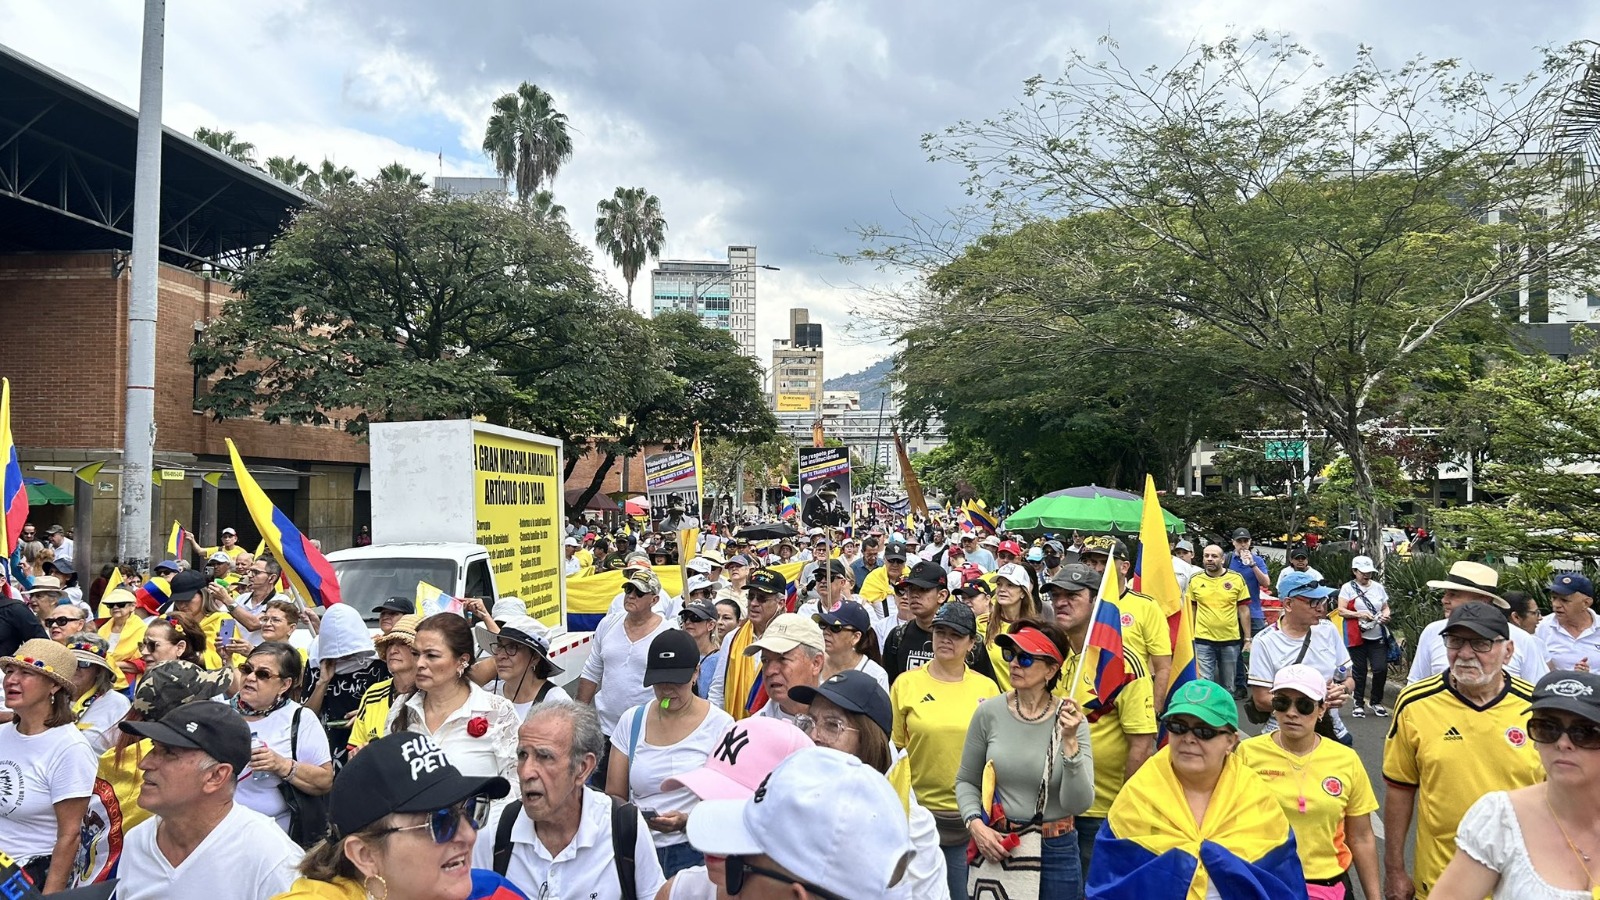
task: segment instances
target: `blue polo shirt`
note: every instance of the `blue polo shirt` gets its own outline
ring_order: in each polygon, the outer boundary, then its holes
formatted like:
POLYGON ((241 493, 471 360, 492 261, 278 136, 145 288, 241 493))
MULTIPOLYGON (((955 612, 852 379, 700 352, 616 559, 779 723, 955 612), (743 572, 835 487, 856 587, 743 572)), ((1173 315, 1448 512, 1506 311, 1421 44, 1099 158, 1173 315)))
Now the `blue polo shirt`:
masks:
MULTIPOLYGON (((1260 596, 1260 586, 1256 572, 1245 559, 1238 556, 1237 551, 1229 551, 1228 568, 1242 575, 1250 596, 1250 617, 1255 620, 1262 620, 1264 616, 1260 596)), ((1266 561, 1252 550, 1248 558, 1265 571, 1266 561)))

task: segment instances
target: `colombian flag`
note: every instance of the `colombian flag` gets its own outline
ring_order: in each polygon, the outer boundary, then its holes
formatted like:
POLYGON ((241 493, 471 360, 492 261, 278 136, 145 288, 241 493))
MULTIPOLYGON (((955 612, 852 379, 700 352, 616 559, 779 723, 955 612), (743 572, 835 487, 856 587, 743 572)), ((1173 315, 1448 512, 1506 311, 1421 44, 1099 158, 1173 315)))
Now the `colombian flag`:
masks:
POLYGON ((979 507, 975 504, 968 504, 965 509, 968 521, 973 530, 982 529, 991 534, 998 533, 999 523, 995 516, 988 511, 979 507))
POLYGON ((161 609, 170 599, 171 590, 169 580, 159 576, 153 576, 143 585, 134 591, 136 606, 152 615, 158 615, 161 609))
POLYGON ((181 559, 184 554, 184 549, 187 545, 188 533, 176 519, 172 524, 167 549, 168 556, 173 559, 181 559))
MULTIPOLYGON (((1093 697, 1085 703, 1085 711, 1092 719, 1111 708, 1122 688, 1135 679, 1136 674, 1129 671, 1125 663, 1120 610, 1115 603, 1120 587, 1115 566, 1107 565, 1099 595, 1096 600, 1093 615, 1078 666, 1093 665, 1093 697)), ((1071 683, 1077 684, 1081 675, 1071 683)))
POLYGON ((1227 900, 1277 900, 1308 895, 1303 872, 1287 817, 1276 803, 1263 801, 1268 789, 1259 777, 1229 753, 1201 825, 1197 825, 1171 763, 1171 747, 1160 750, 1126 782, 1097 838, 1086 890, 1088 900, 1122 900, 1133 896, 1145 900, 1203 900, 1209 886, 1227 900))
POLYGON ((423 618, 446 611, 464 615, 464 606, 460 600, 447 594, 443 590, 425 582, 419 582, 415 594, 415 613, 423 618))
MULTIPOLYGON (((1131 581, 1132 589, 1155 599, 1167 618, 1173 649, 1170 683, 1167 688, 1167 697, 1185 684, 1199 678, 1194 652, 1192 611, 1179 593, 1166 528, 1152 478, 1147 474, 1144 492, 1138 555, 1131 581)), ((1162 728, 1161 743, 1165 744, 1165 732, 1162 728)))
POLYGON ((471 869, 471 892, 467 900, 529 900, 528 895, 506 878, 488 869, 471 869))
POLYGON ((29 515, 29 504, 18 454, 11 427, 9 379, 0 379, 0 457, 4 462, 3 489, 0 499, 4 507, 4 553, 0 555, 10 557, 18 545, 18 540, 29 515))
POLYGON ((328 561, 281 511, 277 509, 248 472, 232 440, 228 438, 227 443, 231 459, 233 471, 244 501, 254 523, 274 555, 281 563, 291 583, 305 600, 325 608, 341 601, 338 582, 328 561))

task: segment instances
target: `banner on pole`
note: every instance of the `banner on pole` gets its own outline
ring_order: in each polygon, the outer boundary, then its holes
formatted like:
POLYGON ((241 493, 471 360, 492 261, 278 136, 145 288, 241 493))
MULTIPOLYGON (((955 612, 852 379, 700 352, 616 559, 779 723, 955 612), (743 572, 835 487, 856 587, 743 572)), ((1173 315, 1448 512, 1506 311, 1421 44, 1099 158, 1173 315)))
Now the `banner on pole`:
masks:
POLYGON ((849 527, 851 511, 851 467, 848 447, 819 447, 799 449, 799 489, 801 501, 801 524, 806 527, 849 527))
POLYGON ((699 516, 701 507, 698 468, 695 455, 687 451, 668 451, 647 456, 645 460, 647 493, 650 504, 650 527, 653 532, 670 533, 700 528, 699 516))

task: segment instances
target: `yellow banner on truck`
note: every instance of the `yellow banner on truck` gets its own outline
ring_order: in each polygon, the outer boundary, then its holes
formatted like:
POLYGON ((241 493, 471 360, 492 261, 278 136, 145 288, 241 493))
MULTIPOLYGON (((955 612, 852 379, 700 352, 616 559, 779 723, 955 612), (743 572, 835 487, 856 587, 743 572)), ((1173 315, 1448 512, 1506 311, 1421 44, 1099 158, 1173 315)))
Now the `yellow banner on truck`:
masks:
POLYGON ((476 542, 488 549, 497 587, 502 595, 521 597, 532 616, 549 626, 560 622, 563 522, 562 462, 560 446, 540 443, 504 429, 492 429, 479 425, 473 435, 476 542))

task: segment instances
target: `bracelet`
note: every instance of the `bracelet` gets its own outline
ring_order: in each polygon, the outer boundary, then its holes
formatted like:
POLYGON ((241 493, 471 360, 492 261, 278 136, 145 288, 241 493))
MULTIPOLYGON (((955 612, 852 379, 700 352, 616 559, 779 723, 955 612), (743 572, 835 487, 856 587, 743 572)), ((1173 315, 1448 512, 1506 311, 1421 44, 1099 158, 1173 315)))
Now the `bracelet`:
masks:
POLYGON ((297 760, 291 760, 291 766, 289 771, 283 779, 286 782, 291 782, 295 774, 297 767, 297 760))

